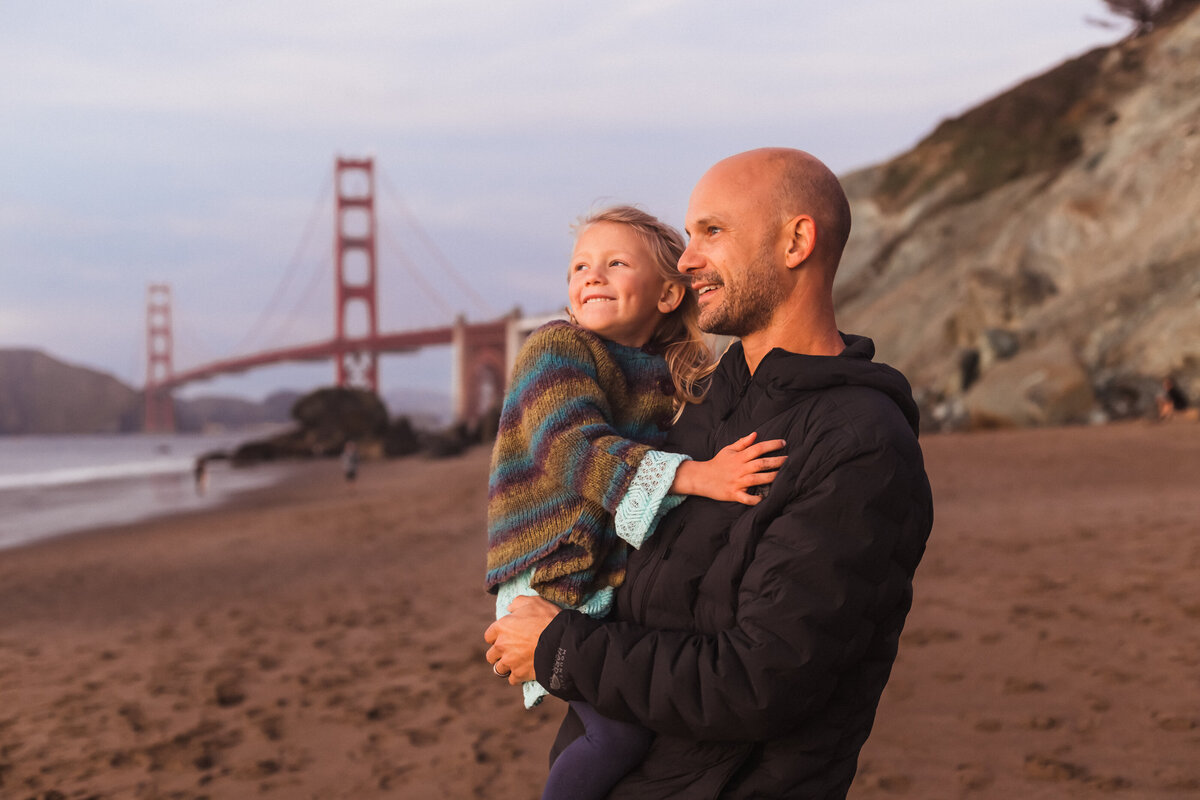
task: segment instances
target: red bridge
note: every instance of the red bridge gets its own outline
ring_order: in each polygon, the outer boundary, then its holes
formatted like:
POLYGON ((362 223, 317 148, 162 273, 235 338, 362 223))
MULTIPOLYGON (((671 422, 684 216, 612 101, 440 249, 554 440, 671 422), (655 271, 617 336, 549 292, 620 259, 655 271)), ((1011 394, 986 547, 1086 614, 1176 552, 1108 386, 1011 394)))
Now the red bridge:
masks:
POLYGON ((335 166, 336 217, 335 222, 335 336, 325 341, 273 349, 225 359, 178 371, 173 368, 174 343, 169 285, 151 284, 148 290, 147 321, 147 374, 145 392, 145 430, 150 431, 174 431, 174 407, 171 391, 189 383, 286 362, 334 360, 336 384, 378 390, 378 356, 383 353, 410 352, 424 347, 453 345, 455 363, 452 375, 452 409, 455 420, 474 424, 490 409, 482 406, 502 396, 514 356, 525 334, 543 319, 523 319, 519 311, 492 320, 471 324, 460 314, 451 325, 394 332, 378 332, 375 179, 373 159, 337 159, 335 166), (347 331, 347 309, 357 304, 364 310, 368 329, 365 335, 350 336, 347 331))

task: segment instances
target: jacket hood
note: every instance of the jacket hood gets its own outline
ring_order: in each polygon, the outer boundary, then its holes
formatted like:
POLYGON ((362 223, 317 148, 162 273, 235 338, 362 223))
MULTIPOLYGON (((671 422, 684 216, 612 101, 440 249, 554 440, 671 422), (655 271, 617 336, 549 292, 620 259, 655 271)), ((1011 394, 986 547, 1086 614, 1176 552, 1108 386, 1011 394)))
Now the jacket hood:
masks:
POLYGON ((773 349, 763 358, 754 374, 750 373, 740 340, 731 345, 722 358, 718 370, 725 372, 732 395, 726 398, 712 398, 724 408, 732 408, 751 383, 760 384, 767 397, 781 404, 790 404, 793 394, 849 385, 873 388, 885 394, 898 406, 915 434, 919 432, 919 410, 913 398, 910 384, 901 373, 888 365, 871 361, 876 351, 873 341, 866 337, 842 333, 846 347, 838 356, 816 356, 792 353, 780 348, 773 349))

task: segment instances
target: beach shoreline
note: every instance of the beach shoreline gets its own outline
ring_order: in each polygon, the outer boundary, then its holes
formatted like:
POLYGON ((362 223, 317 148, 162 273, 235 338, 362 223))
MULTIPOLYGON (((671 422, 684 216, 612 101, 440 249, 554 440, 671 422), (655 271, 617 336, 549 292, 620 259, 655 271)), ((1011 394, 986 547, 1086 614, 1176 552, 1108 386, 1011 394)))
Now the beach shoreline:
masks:
MULTIPOLYGON (((101 528, 0 551, 0 796, 29 797, 54 790, 69 798, 312 798, 537 797, 563 704, 553 699, 527 713, 516 690, 490 674, 481 637, 494 608, 482 585, 488 448, 479 446, 454 459, 410 458, 364 464, 355 483, 346 482, 334 462, 303 463, 280 484, 239 494, 221 506, 135 524, 101 528)), ((1200 426, 1133 423, 1103 427, 938 435, 923 439, 935 497, 935 530, 916 580, 914 608, 851 797, 1086 798, 1125 788, 1138 797, 1167 798, 1200 790, 1200 768, 1192 764, 1200 736, 1200 528, 1192 476, 1200 473, 1200 426)))
POLYGON ((72 436, 0 437, 0 552, 44 539, 173 516, 217 506, 240 493, 268 486, 285 478, 301 462, 270 462, 247 467, 235 467, 225 458, 213 458, 213 452, 228 453, 235 440, 229 436, 183 436, 149 435, 143 437, 117 436, 72 436), (198 472, 200 458, 206 461, 198 472))

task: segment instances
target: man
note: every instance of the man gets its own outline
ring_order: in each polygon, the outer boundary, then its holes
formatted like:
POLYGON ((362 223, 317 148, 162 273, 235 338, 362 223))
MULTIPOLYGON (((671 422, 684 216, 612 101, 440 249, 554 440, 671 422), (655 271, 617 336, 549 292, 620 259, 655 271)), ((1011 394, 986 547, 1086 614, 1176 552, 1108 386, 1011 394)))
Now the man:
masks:
MULTIPOLYGON (((608 717, 639 722, 658 734, 649 756, 612 791, 610 798, 844 798, 891 668, 911 596, 911 582, 932 524, 932 502, 917 438, 918 415, 908 384, 898 372, 872 361, 874 346, 867 338, 839 334, 834 316, 831 285, 850 227, 849 205, 835 176, 817 159, 800 151, 765 148, 718 162, 698 183, 689 202, 686 228, 691 240, 678 264, 700 295, 701 328, 741 338, 723 357, 704 403, 687 409, 667 444, 700 460, 754 430, 763 439, 785 438, 788 460, 756 507, 692 497, 665 517, 650 540, 631 557, 613 617, 602 622, 534 598, 519 598, 511 614, 487 629, 487 660, 513 683, 534 678, 560 699, 584 699, 608 717)), ((551 757, 582 732, 577 720, 568 712, 551 757)))

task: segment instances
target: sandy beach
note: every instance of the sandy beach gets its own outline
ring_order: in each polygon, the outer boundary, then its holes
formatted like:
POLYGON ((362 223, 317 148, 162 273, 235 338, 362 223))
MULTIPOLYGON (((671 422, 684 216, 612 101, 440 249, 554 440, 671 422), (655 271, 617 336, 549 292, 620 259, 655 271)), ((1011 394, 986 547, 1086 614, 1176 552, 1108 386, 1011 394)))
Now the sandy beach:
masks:
MULTIPOLYGON (((522 710, 516 690, 490 674, 481 635, 492 615, 491 598, 481 590, 487 449, 478 448, 458 459, 366 463, 354 485, 343 482, 336 462, 303 465, 286 484, 246 494, 225 508, 84 534, 0 552, 0 798, 39 798, 536 798, 546 771, 546 754, 564 706, 555 700, 532 712, 522 710)), ((1135 425, 936 436, 923 440, 938 514, 896 667, 862 758, 852 798, 1044 798, 1085 797, 1176 798, 1200 793, 1200 424, 1135 425)))

